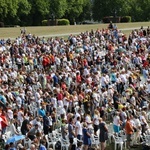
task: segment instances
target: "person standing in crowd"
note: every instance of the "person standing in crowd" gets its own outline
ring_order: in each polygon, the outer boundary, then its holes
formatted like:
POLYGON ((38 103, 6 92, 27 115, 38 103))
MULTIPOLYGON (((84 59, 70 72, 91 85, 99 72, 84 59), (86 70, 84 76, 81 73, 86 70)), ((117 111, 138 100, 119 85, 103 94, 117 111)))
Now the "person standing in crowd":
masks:
POLYGON ((126 108, 124 107, 123 107, 120 113, 120 119, 122 122, 122 129, 124 129, 127 117, 126 110, 125 112, 126 108))
POLYGON ((48 113, 46 113, 46 114, 43 118, 43 127, 44 133, 46 136, 49 132, 50 128, 51 128, 50 123, 48 116, 48 113))
POLYGON ((70 117, 68 126, 68 130, 69 136, 68 134, 70 143, 69 149, 72 150, 73 150, 73 144, 74 138, 76 135, 75 134, 74 127, 73 118, 71 118, 70 117))
POLYGON ((87 123, 85 121, 83 124, 83 138, 84 150, 88 150, 88 149, 91 145, 91 135, 88 129, 87 123))
POLYGON ((113 118, 113 128, 115 133, 119 133, 120 129, 121 122, 119 114, 119 112, 115 112, 115 116, 113 118))
POLYGON ((82 140, 82 128, 81 121, 81 117, 78 116, 77 119, 75 126, 76 131, 75 129, 76 133, 77 139, 82 140))
POLYGON ((2 130, 2 134, 5 134, 6 130, 7 125, 8 127, 8 122, 6 114, 7 113, 3 110, 1 115, 0 116, 1 120, 2 118, 1 124, 2 130))
POLYGON ((38 111, 38 114, 43 117, 46 115, 45 106, 43 103, 42 106, 38 111))
POLYGON ((125 127, 126 137, 127 135, 126 139, 127 137, 127 148, 131 149, 130 148, 130 144, 132 140, 132 138, 131 137, 134 131, 133 127, 130 121, 130 116, 127 116, 127 119, 125 127))
POLYGON ((95 110, 94 113, 93 123, 94 125, 94 134, 97 135, 97 132, 99 128, 99 122, 100 114, 98 110, 95 110))
POLYGON ((30 128, 30 124, 29 120, 25 119, 22 124, 21 127, 21 133, 24 135, 26 135, 28 132, 30 128))
POLYGON ((141 124, 142 130, 142 135, 145 133, 146 129, 146 128, 148 125, 146 118, 146 114, 145 111, 142 111, 140 117, 141 124))
POLYGON ((108 129, 105 122, 104 122, 102 118, 99 119, 100 124, 99 122, 100 135, 99 136, 100 140, 101 150, 105 150, 106 146, 106 143, 105 143, 108 138, 108 129))
POLYGON ((119 99, 119 95, 117 91, 114 91, 113 97, 114 107, 117 111, 118 107, 119 103, 120 105, 119 99))
POLYGON ((62 138, 66 140, 66 138, 68 131, 66 125, 67 120, 66 119, 62 119, 61 130, 62 138))
POLYGON ((93 127, 93 123, 90 113, 92 112, 88 111, 85 117, 85 122, 87 123, 88 129, 92 134, 93 127))

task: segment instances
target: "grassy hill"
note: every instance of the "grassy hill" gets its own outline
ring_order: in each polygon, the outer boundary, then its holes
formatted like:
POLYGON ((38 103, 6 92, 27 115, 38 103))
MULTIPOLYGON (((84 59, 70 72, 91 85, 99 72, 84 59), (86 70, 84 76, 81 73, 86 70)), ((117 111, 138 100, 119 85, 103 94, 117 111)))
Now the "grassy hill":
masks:
MULTIPOLYGON (((107 28, 108 26, 108 24, 93 24, 89 25, 78 25, 60 26, 47 26, 29 27, 25 27, 26 28, 27 33, 35 34, 37 36, 43 36, 47 37, 56 36, 66 36, 70 34, 76 34, 87 31, 91 31, 91 29, 95 30, 98 29, 107 28)), ((118 23, 116 24, 118 28, 118 29, 122 29, 125 34, 129 34, 134 28, 140 28, 142 26, 146 28, 149 26, 150 22, 138 22, 134 23, 118 23)), ((0 28, 0 39, 5 38, 15 38, 19 36, 20 34, 20 30, 24 28, 24 27, 14 27, 12 28, 0 28)))

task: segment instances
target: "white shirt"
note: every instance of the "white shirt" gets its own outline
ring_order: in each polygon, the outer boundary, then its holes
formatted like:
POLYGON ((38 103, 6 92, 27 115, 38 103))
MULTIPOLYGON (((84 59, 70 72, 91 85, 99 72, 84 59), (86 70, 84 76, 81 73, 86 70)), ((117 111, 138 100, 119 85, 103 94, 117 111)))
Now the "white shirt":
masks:
POLYGON ((16 98, 16 102, 19 107, 21 107, 22 103, 22 99, 18 96, 16 98))
POLYGON ((137 118, 138 119, 134 119, 135 127, 138 128, 141 126, 140 120, 137 118))
POLYGON ((140 117, 141 125, 144 125, 144 121, 145 123, 146 121, 145 117, 141 115, 140 117))
POLYGON ((77 135, 82 135, 82 126, 80 122, 81 121, 77 121, 75 127, 76 125, 77 131, 77 135))
POLYGON ((20 111, 18 113, 18 120, 22 123, 24 118, 23 117, 23 113, 24 112, 20 111))
POLYGON ((34 126, 34 125, 38 124, 38 130, 41 131, 43 130, 43 127, 40 121, 38 121, 35 119, 31 121, 30 120, 30 124, 34 126))
POLYGON ((113 119, 113 124, 117 126, 120 126, 119 121, 120 121, 120 117, 119 116, 115 116, 113 119))
POLYGON ((13 111, 10 109, 7 110, 7 114, 9 118, 9 119, 13 119, 13 111))
POLYGON ((12 71, 14 72, 10 72, 12 73, 10 74, 13 79, 16 79, 17 77, 17 72, 16 71, 12 71))
POLYGON ((64 97, 63 102, 64 106, 67 106, 68 109, 69 103, 69 102, 66 97, 64 97))
POLYGON ((147 86, 147 91, 150 95, 150 82, 147 86))
POLYGON ((107 77, 102 76, 101 79, 101 85, 105 87, 107 83, 106 78, 107 77))
POLYGON ((126 83, 127 79, 126 80, 126 75, 125 74, 121 74, 120 77, 123 83, 126 83))
POLYGON ((88 75, 89 75, 89 71, 86 67, 84 70, 84 73, 83 73, 85 77, 88 75))
POLYGON ((88 114, 85 118, 86 123, 88 124, 88 128, 91 129, 93 128, 91 121, 92 123, 91 118, 88 114))
POLYGON ((8 81, 8 77, 5 73, 2 77, 2 80, 6 82, 8 81))
POLYGON ((94 115, 94 125, 99 125, 99 116, 95 114, 94 115))
POLYGON ((57 99, 54 97, 52 97, 51 100, 52 103, 54 108, 58 107, 57 106, 57 99))
POLYGON ((136 101, 134 96, 132 96, 130 100, 130 104, 131 103, 135 106, 136 105, 136 101))
POLYGON ((135 127, 135 123, 133 119, 131 119, 130 122, 133 127, 135 127))
POLYGON ((50 126, 52 126, 52 119, 50 115, 49 118, 48 116, 50 126))
POLYGON ((75 115, 75 123, 77 119, 77 117, 81 117, 81 115, 77 112, 75 115))

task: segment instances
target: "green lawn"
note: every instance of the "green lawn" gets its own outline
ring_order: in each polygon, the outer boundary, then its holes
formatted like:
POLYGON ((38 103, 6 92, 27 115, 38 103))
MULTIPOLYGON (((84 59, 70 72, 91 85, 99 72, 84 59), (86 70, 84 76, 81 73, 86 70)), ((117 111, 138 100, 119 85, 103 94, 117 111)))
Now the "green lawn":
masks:
MULTIPOLYGON (((26 27, 27 33, 35 34, 37 36, 44 36, 48 37, 53 36, 65 36, 71 34, 75 34, 87 31, 91 31, 91 29, 95 30, 98 29, 107 28, 108 26, 108 24, 93 24, 91 25, 78 25, 60 26, 46 26, 30 27, 26 27)), ((20 29, 23 29, 23 27, 14 27, 12 28, 0 28, 0 39, 3 38, 15 38, 20 35, 20 29)), ((117 25, 119 29, 135 28, 140 28, 142 26, 146 27, 149 26, 150 22, 139 22, 135 23, 118 23, 117 25)), ((122 31, 126 34, 129 34, 131 31, 131 29, 130 30, 122 31)))

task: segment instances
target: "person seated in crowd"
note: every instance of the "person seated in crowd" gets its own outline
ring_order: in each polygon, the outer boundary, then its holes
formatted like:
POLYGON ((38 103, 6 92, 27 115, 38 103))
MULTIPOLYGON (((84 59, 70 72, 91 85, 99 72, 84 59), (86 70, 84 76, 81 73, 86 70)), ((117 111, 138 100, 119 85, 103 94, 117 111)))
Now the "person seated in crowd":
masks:
POLYGON ((31 128, 27 134, 27 136, 32 142, 36 137, 37 132, 39 132, 38 128, 38 124, 35 125, 31 128))

